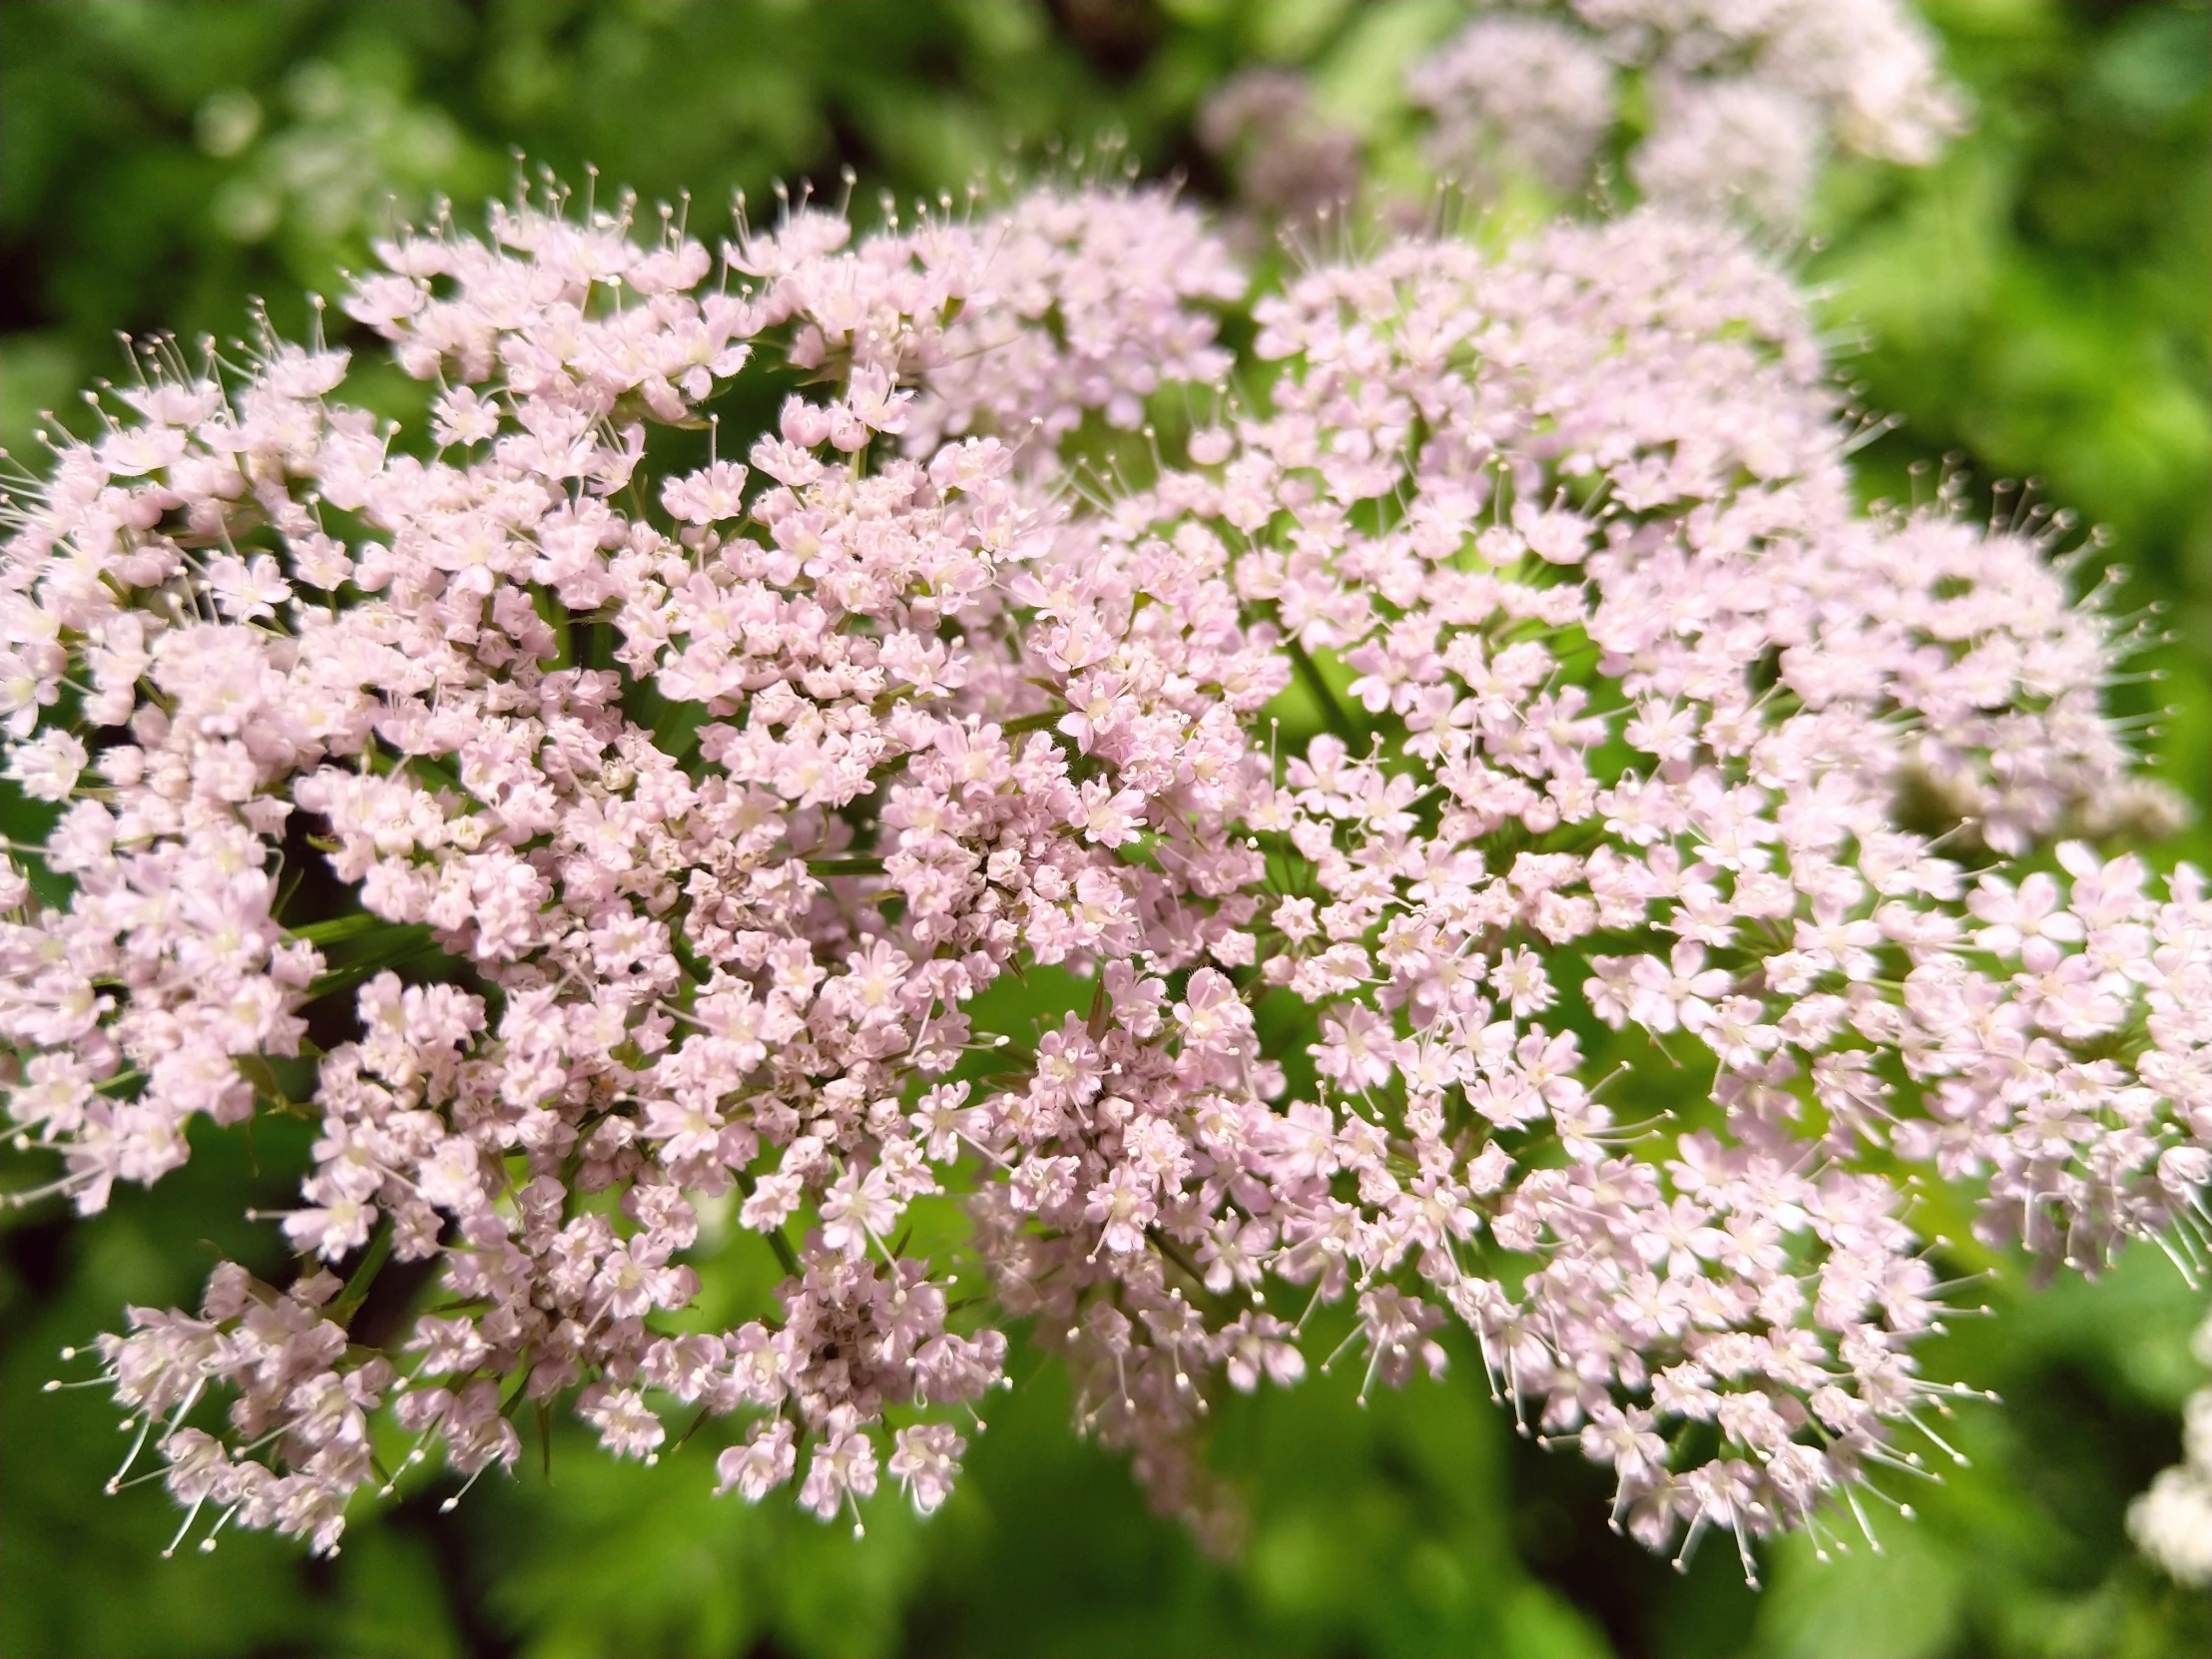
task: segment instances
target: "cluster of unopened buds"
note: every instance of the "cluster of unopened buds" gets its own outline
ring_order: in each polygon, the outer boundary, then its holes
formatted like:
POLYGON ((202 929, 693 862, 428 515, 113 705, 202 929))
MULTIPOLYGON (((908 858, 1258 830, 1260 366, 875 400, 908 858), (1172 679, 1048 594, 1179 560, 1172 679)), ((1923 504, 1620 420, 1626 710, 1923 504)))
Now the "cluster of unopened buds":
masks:
POLYGON ((1616 1471, 1615 1520, 1658 1549, 1805 1526, 1826 1538, 1923 1458, 1951 1390, 1919 1378, 1912 1349, 1946 1307, 1907 1170, 1979 1191, 1983 1239, 2092 1269, 2129 1237, 2196 1255, 2212 1137, 2212 902, 2199 875, 2092 848, 2170 818, 2100 708, 2125 640, 2051 568, 2063 523, 1854 513, 1844 459, 1853 436, 1791 286, 1720 224, 1650 212, 1495 252, 1429 239, 1311 269, 1253 306, 1259 337, 1236 398, 1215 322, 1246 281, 1194 210, 1149 190, 1064 187, 863 237, 804 206, 723 248, 525 196, 475 238, 447 224, 393 241, 340 306, 432 391, 418 426, 346 406, 347 351, 275 339, 193 361, 164 344, 12 502, 0 584, 0 703, 14 788, 50 816, 0 876, 0 1024, 14 1137, 61 1161, 51 1188, 90 1213, 257 1113, 317 1124, 282 1285, 220 1266, 197 1313, 137 1308, 96 1353, 152 1463, 190 1513, 336 1544, 351 1505, 434 1456, 473 1481, 564 1402, 617 1454, 652 1459, 722 1416, 721 1486, 854 1519, 887 1475, 926 1513, 946 1497, 1017 1326, 1070 1369, 1081 1426, 1126 1449, 1158 1501, 1226 1540, 1235 1494, 1204 1459, 1209 1396, 1295 1382, 1334 1349, 1380 1385, 1442 1370, 1459 1327, 1518 1415, 1616 1471), (772 1304, 733 1324, 702 1317, 696 1267, 743 1250, 781 1264, 772 1304), (406 1263, 423 1265, 389 1343, 359 1340, 360 1309, 406 1263), (772 426, 735 443, 720 411, 782 398, 772 426), (992 1031, 977 998, 1012 981, 1021 1015, 992 1031))

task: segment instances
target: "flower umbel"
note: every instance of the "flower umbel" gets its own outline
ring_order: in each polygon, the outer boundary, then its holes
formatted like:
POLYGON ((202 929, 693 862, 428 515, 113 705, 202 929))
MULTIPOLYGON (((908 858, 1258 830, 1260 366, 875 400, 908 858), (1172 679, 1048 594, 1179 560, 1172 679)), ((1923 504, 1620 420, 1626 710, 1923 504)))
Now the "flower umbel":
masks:
POLYGON ((1157 1499, 1226 1543, 1235 1505, 1204 1454, 1212 1398, 1356 1365, 1366 1391, 1443 1370, 1459 1325, 1517 1416, 1615 1470, 1614 1520, 1659 1549, 1864 1522, 1863 1495, 1946 1449, 1913 1352, 1947 1297, 1901 1168, 1977 1186, 1981 1238, 2089 1270, 2130 1237, 2196 1255, 2212 1141, 2212 907, 2201 876, 2091 844, 2167 817, 2099 706, 2124 642, 2052 572, 2058 523, 1979 531, 1935 508, 1869 519, 1850 508, 1846 427, 1790 285, 1715 220, 1652 210, 1496 252, 1421 238, 1307 270, 1264 298, 1243 402, 1211 389, 1232 362, 1214 322, 1246 280, 1196 213, 1155 192, 1056 188, 990 212, 853 238, 843 219, 804 208, 722 250, 531 199, 394 243, 341 304, 426 387, 420 432, 343 405, 347 353, 265 338, 248 363, 152 351, 147 379, 14 504, 0 592, 10 779, 59 814, 27 875, 0 876, 9 1116, 83 1212, 186 1161, 195 1121, 301 1111, 321 1130, 285 1238, 302 1263, 285 1287, 225 1264, 197 1316, 142 1309, 98 1353, 126 1410, 184 1504, 334 1547, 354 1495, 441 1451, 463 1478, 518 1459, 520 1407, 567 1403, 617 1456, 671 1456, 705 1416, 742 1417, 718 1482, 854 1522, 888 1476, 926 1514, 949 1494, 1017 1320, 1071 1368, 1081 1426, 1126 1449, 1157 1499), (698 1272, 729 1236, 780 1265, 772 1308, 703 1320, 698 1272), (435 1263, 437 1294, 376 1345, 355 1324, 387 1261, 435 1263), (1032 972, 1078 988, 1028 1033, 979 1029, 978 994, 1032 972), (734 439, 715 400, 743 376, 772 377, 773 426, 734 439), (1155 465, 1087 466, 1135 429, 1155 465))

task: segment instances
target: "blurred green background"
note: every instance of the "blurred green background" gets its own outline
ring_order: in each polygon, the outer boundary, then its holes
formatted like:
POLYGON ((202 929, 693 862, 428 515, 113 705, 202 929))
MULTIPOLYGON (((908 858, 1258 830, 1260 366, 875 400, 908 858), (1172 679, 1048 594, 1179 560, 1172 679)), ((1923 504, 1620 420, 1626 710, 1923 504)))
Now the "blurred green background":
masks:
MULTIPOLYGON (((207 1139, 192 1165, 85 1225, 49 1208, 7 1213, 0 1264, 0 1651, 11 1655, 1479 1654, 2178 1656, 2212 1651, 2212 1607, 2139 1561, 2123 1533, 2126 1501, 2179 1452, 2178 1405, 2202 1380, 2185 1347, 2203 1301, 2156 1252, 2139 1251, 2103 1281, 2032 1290, 2008 1267, 1988 1294, 2001 1319, 1964 1321, 1928 1362, 2004 1394, 1955 1424, 1972 1461, 1881 1526, 1888 1552, 1821 1563, 1791 1544, 1770 1551, 1763 1594, 1715 1547, 1680 1576, 1604 1529, 1606 1477, 1517 1440, 1463 1352, 1450 1377, 1357 1408, 1345 1377, 1230 1405, 1214 1458, 1251 1496, 1249 1547, 1224 1563, 1148 1512, 1121 1465, 1073 1437, 1057 1369, 1022 1356, 955 1500, 929 1524, 879 1499, 864 1544, 789 1511, 712 1498, 707 1454, 617 1466, 578 1441, 442 1517, 437 1486, 357 1522, 332 1563, 253 1535, 163 1561, 174 1514, 156 1489, 101 1496, 120 1438, 98 1392, 40 1393, 60 1349, 114 1323, 121 1304, 189 1302, 217 1254, 273 1261, 275 1231, 242 1222, 239 1193, 281 1204, 306 1152, 267 1133, 207 1139)), ((450 194, 464 219, 512 177, 514 150, 577 181, 588 163, 649 201, 692 191, 694 227, 719 229, 731 191, 853 168, 900 200, 1057 166, 1115 136, 1152 176, 1181 173, 1201 198, 1222 188, 1191 128, 1207 90, 1253 62, 1311 66, 1323 107, 1385 153, 1405 140, 1398 70, 1465 15, 1455 0, 0 0, 0 443, 34 464, 40 408, 71 410, 80 383, 125 369, 117 329, 238 332, 255 293, 289 327, 390 223, 450 194)), ((1945 0, 1928 9, 1976 108, 1975 128, 1936 169, 1837 168, 1808 243, 1794 251, 1864 407, 1904 418, 1861 457, 1869 496, 1928 495, 1927 463, 1955 455, 1984 510, 2014 478, 2103 528, 2125 577, 2115 606, 2163 636, 2116 697, 2146 718, 2145 756, 2200 809, 2176 855, 2212 854, 2212 428, 2206 300, 2212 269, 2212 20, 2203 4, 1945 0)))

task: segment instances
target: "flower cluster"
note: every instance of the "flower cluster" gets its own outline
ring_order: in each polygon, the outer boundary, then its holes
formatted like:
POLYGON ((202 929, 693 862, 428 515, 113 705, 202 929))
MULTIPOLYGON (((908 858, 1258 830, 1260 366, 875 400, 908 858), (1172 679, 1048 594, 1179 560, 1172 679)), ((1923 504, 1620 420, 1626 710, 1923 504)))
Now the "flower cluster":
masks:
POLYGON ((1244 71, 1230 78, 1209 97, 1199 116, 1198 135, 1205 148, 1223 161, 1234 178, 1238 201, 1257 214, 1279 222, 1311 225, 1351 204, 1360 194, 1362 160, 1357 136, 1327 119, 1317 107, 1307 78, 1294 70, 1271 68, 1244 71))
POLYGON ((1681 208, 1740 208, 1765 224, 1789 225, 1799 218, 1827 146, 1919 166, 1962 120, 1957 95, 1943 83, 1927 32, 1894 0, 1769 0, 1757 4, 1671 0, 1492 0, 1459 34, 1408 71, 1407 91, 1434 119, 1428 155, 1438 169, 1472 187, 1494 186, 1504 175, 1527 174, 1559 194, 1579 193, 1622 120, 1624 79, 1639 81, 1649 122, 1629 156, 1630 173, 1646 198, 1681 208))
MULTIPOLYGON (((8 547, 10 776, 65 811, 40 853, 69 898, 42 906, 10 869, 5 1032, 22 1056, 8 1102, 20 1134, 64 1149, 80 1210, 184 1161, 192 1119, 304 1110, 322 1127, 289 1242, 327 1264, 441 1259, 452 1312, 420 1321, 392 1414, 468 1473, 517 1451, 499 1410, 568 1393, 615 1450, 649 1456, 664 1436, 645 1389, 710 1408, 772 1411, 723 1472, 753 1496, 793 1471, 800 1428, 815 1438, 801 1499, 826 1515, 873 1488, 872 1429, 886 1413, 974 1401, 999 1376, 1002 1336, 947 1328, 950 1272, 896 1254, 903 1212, 966 1158, 1007 1169, 1097 1094, 1069 1039, 1047 1037, 1028 1094, 987 1112, 950 1073, 974 1045, 962 1004, 1015 961, 1092 963, 1181 924, 1174 891, 1116 857, 1171 801, 1209 840, 1237 797, 1180 705, 1176 674, 1245 685, 1217 725, 1275 691, 1265 641, 1229 636, 1152 666, 1146 704, 1076 777, 1046 691, 1082 659, 1082 625, 1034 584, 1055 508, 1016 486, 1016 448, 990 435, 918 440, 923 424, 1058 435, 1181 369, 1216 371, 1209 318, 1183 295, 1224 296, 1235 274, 1189 213, 1156 196, 1100 191, 1029 199, 1006 216, 847 243, 843 220, 806 211, 724 252, 739 288, 700 289, 715 261, 678 232, 639 248, 619 220, 502 209, 488 244, 450 230, 400 241, 343 304, 437 394, 427 455, 335 401, 346 354, 266 343, 246 372, 156 373, 102 439, 68 443, 8 547), (839 391, 790 399, 742 464, 710 453, 640 494, 648 422, 689 424, 763 339, 839 391), (684 1329, 700 1210, 738 1190, 737 1224, 769 1239, 791 1268, 779 1318, 719 1332, 684 1329), (284 913, 284 863, 321 862, 359 908, 300 924, 284 913), (304 1017, 352 993, 324 1053, 304 1017)), ((159 1440, 230 1513, 333 1543, 346 1498, 370 1470, 289 1418, 294 1392, 243 1391, 232 1421, 313 1491, 265 1504, 269 1466, 173 1422, 159 1440)), ((186 1346, 158 1319, 106 1353, 146 1421, 241 1374, 234 1272, 186 1346)), ((901 1426, 889 1468, 926 1508, 944 1495, 962 1438, 940 1419, 901 1426)), ((393 1373, 324 1346, 312 1358, 371 1404, 393 1373)), ((1078 1163, 1040 1153, 1024 1177, 1032 1210, 1078 1163)))
POLYGON ((1245 280, 1196 213, 1148 191, 1050 189, 997 211, 852 237, 842 218, 803 208, 723 249, 529 201, 393 243, 342 303, 427 388, 420 430, 343 406, 346 352, 277 342, 192 370, 169 349, 17 504, 0 574, 0 706, 15 786, 56 813, 32 869, 0 878, 0 1024, 16 1138, 57 1150, 81 1211, 183 1162, 197 1121, 294 1113, 320 1130, 286 1237, 301 1263, 288 1287, 219 1269, 200 1316, 139 1310, 99 1357, 181 1502, 335 1547, 350 1498, 437 1451, 465 1478, 520 1455, 514 1413, 566 1401, 617 1455, 659 1456, 674 1414, 744 1416, 718 1466, 723 1487, 857 1517, 886 1471, 924 1512, 943 1501, 1019 1320, 1070 1368, 1082 1425, 1129 1452, 1157 1499, 1226 1540, 1235 1508, 1204 1457, 1210 1397, 1302 1379, 1321 1331, 1358 1347, 1371 1385, 1444 1368, 1446 1327, 1467 1327, 1501 1395, 1617 1473, 1616 1519, 1650 1542, 1827 1525, 1937 1440, 1911 1349, 1945 1307, 1902 1166, 1981 1186, 1983 1235, 2091 1269, 2128 1237, 2198 1249, 2189 1218, 2212 1168, 2212 899, 2088 840, 2169 818, 2100 711, 2121 640, 2053 574, 2056 522, 1975 531, 1949 513, 1854 514, 1842 420, 1798 298, 1732 232, 1661 213, 1546 233, 1507 253, 1420 239, 1308 271, 1262 300, 1245 404, 1220 404, 1215 312, 1245 280), (1148 400, 1211 408, 1142 479, 1089 489, 1078 446, 1146 419, 1148 400), (700 1267, 729 1247, 781 1264, 773 1308, 715 1321, 697 1306, 700 1267), (428 1264, 438 1290, 386 1346, 353 1340, 386 1262, 428 1264), (1034 975, 1074 993, 1030 1034, 980 1025, 979 994, 1034 975), (726 457, 723 408, 778 409, 726 457))
POLYGON ((1413 103, 1434 119, 1425 150, 1436 170, 1487 196, 1512 172, 1525 172, 1557 194, 1573 193, 1587 184, 1598 149, 1617 119, 1617 68, 1610 58, 1569 24, 1547 14, 1504 9, 1481 13, 1447 43, 1409 68, 1405 88, 1413 103))
POLYGON ((1909 1345, 1942 1317, 1942 1289, 1888 1160, 1986 1180, 1981 1234, 2084 1267, 2185 1217, 2212 1146, 2212 904, 2187 870, 2157 899, 2141 861, 2060 844, 2057 871, 2008 876, 1999 858, 2106 812, 2123 794, 2124 755, 2095 705, 2113 647, 2096 612, 2067 608, 2031 541, 1925 515, 1869 523, 1844 510, 1841 430, 1788 290, 1711 228, 1642 215, 1602 229, 1559 229, 1496 261, 1462 245, 1401 243, 1361 264, 1312 271, 1257 306, 1260 354, 1285 364, 1265 408, 1192 442, 1193 466, 1121 506, 1117 533, 1215 554, 1258 625, 1274 622, 1332 726, 1291 758, 1262 817, 1255 1005, 1277 987, 1314 1012, 1307 1088, 1283 1120, 1305 1191, 1237 1195, 1209 1243, 1274 1249, 1273 1270, 1325 1301, 1356 1294, 1373 1377, 1442 1362, 1430 1334, 1450 1311, 1474 1329, 1498 1386, 1617 1473, 1616 1518, 1655 1546, 1718 1526, 1747 1539, 1858 1501, 1884 1463, 1913 1464, 1946 1393, 1917 1380, 1909 1345))
POLYGON ((1216 343, 1212 308, 1242 298, 1248 280, 1195 213, 1165 211, 1154 195, 1042 189, 1029 193, 974 237, 965 257, 978 272, 966 306, 945 330, 942 348, 931 364, 907 436, 908 449, 924 453, 948 436, 994 431, 1010 443, 1036 437, 1028 452, 1047 466, 1086 411, 1098 411, 1110 426, 1132 431, 1142 423, 1147 398, 1167 383, 1209 384, 1229 371, 1233 358, 1216 343))

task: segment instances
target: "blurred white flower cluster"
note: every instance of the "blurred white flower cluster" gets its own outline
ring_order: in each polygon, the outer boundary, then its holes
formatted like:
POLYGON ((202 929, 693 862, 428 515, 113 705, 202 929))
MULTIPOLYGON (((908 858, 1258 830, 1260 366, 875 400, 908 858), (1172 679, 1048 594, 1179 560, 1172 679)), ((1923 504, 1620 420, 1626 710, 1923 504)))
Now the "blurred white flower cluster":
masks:
MULTIPOLYGON (((2141 1549, 2180 1582, 2194 1586, 2212 1585, 2212 1385, 2193 1394, 2184 1411, 2184 1462, 2162 1471, 2130 1508, 2128 1519, 2129 1531, 2141 1549)), ((2195 1335, 2192 1351, 2201 1364, 2212 1368, 2212 1314, 2195 1335)))

